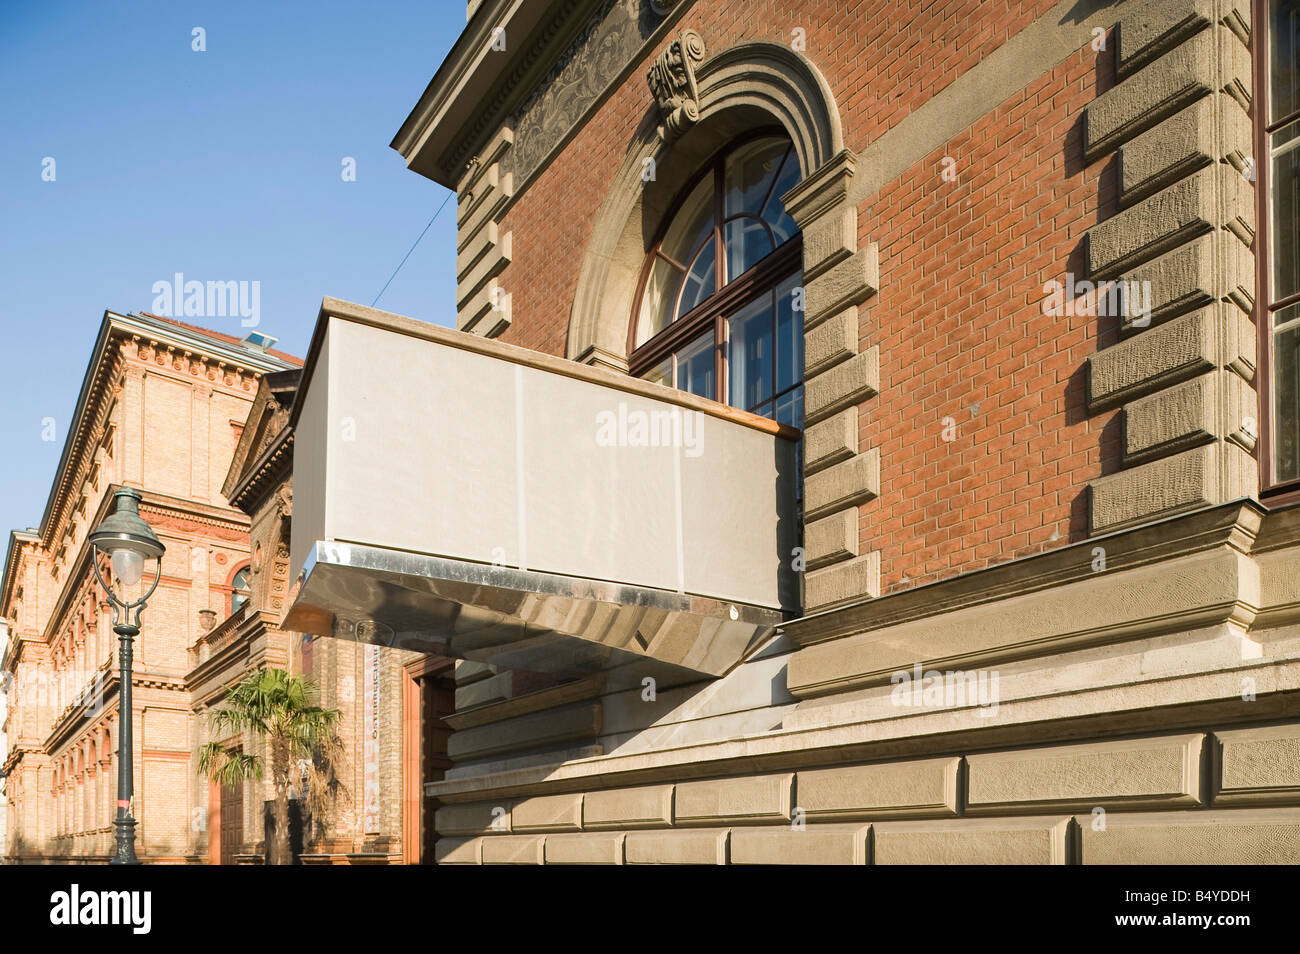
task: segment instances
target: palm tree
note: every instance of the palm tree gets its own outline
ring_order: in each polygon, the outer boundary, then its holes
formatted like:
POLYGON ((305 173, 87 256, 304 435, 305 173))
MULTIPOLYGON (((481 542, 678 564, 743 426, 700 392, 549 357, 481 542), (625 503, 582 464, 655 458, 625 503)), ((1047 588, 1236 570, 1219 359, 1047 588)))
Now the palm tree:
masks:
MULTIPOLYGON (((224 707, 213 710, 209 718, 212 736, 223 738, 242 733, 262 740, 269 750, 274 791, 274 835, 267 848, 270 864, 292 864, 289 825, 290 793, 305 774, 307 811, 320 825, 332 800, 344 793, 335 770, 343 748, 336 730, 341 711, 315 705, 317 689, 303 676, 292 676, 284 670, 270 668, 249 672, 227 694, 224 707)), ((223 787, 232 787, 249 779, 261 779, 265 773, 263 755, 227 749, 220 741, 212 741, 199 748, 199 771, 223 787)))

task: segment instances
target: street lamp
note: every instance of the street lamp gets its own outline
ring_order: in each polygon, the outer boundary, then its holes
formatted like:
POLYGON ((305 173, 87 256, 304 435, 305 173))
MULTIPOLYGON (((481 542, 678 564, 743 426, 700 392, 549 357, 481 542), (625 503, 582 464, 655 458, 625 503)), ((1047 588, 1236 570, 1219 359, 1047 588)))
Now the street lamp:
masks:
POLYGON ((134 848, 135 821, 130 812, 133 789, 132 736, 132 646, 134 637, 139 634, 141 613, 158 585, 161 574, 161 558, 166 549, 137 510, 142 497, 136 490, 123 487, 114 492, 115 510, 87 538, 96 552, 92 562, 98 582, 105 591, 113 608, 113 629, 120 639, 119 729, 117 810, 115 819, 116 849, 110 864, 139 864, 134 848), (140 598, 129 603, 118 597, 102 576, 97 556, 100 551, 109 555, 115 580, 125 586, 133 586, 141 580, 146 559, 158 560, 151 588, 140 598))

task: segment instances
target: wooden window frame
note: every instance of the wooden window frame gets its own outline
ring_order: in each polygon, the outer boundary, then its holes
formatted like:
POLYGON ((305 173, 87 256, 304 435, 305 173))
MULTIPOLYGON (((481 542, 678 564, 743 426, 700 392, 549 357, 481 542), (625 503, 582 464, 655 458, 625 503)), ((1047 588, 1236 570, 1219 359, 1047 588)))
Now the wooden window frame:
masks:
MULTIPOLYGON (((733 280, 724 283, 726 260, 726 227, 729 221, 746 217, 739 214, 728 219, 725 214, 725 161, 735 151, 756 140, 778 137, 788 140, 788 134, 780 127, 764 127, 732 140, 713 153, 693 178, 675 195, 652 246, 647 253, 634 298, 628 335, 629 373, 635 377, 642 377, 680 349, 711 329, 714 343, 714 400, 730 406, 727 349, 729 341, 728 319, 763 294, 768 293, 802 269, 802 231, 798 232, 733 280), (640 345, 636 345, 645 292, 657 258, 665 259, 687 272, 708 240, 715 246, 715 293, 640 345), (694 248, 686 263, 677 262, 660 252, 664 238, 687 199, 705 178, 712 176, 714 183, 713 228, 708 238, 694 248)), ((776 401, 775 379, 769 401, 776 401)), ((787 391, 793 390, 804 382, 800 381, 787 391)), ((777 339, 773 327, 773 348, 777 339)))
POLYGON ((1256 199, 1255 259, 1256 281, 1253 317, 1256 327, 1256 366, 1257 394, 1260 403, 1258 452, 1260 501, 1269 507, 1300 502, 1300 478, 1279 482, 1274 479, 1274 388, 1272 315, 1276 311, 1300 301, 1300 292, 1275 302, 1271 301, 1273 252, 1271 245, 1272 217, 1270 135, 1300 119, 1300 109, 1273 122, 1269 121, 1272 86, 1269 43, 1271 32, 1270 0, 1252 0, 1252 84, 1254 88, 1252 127, 1256 199))

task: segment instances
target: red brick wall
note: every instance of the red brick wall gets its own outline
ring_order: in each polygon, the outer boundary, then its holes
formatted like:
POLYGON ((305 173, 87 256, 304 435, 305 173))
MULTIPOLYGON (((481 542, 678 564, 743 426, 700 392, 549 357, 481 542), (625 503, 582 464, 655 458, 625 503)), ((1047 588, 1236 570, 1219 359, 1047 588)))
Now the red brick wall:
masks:
POLYGON ((1118 466, 1121 439, 1117 411, 1089 418, 1086 408, 1086 357, 1116 340, 1116 319, 1043 314, 1043 285, 1068 271, 1083 277, 1083 232, 1113 210, 1116 183, 1107 165, 1082 168, 1081 112, 1110 82, 1110 58, 1085 48, 892 182, 859 210, 860 241, 879 244, 881 289, 859 312, 863 346, 880 346, 882 393, 861 407, 859 435, 863 447, 881 447, 881 497, 863 507, 863 548, 882 550, 882 587, 887 591, 1023 556, 1087 537, 1087 481, 1118 466), (940 174, 945 156, 955 160, 956 182, 945 182, 940 174), (944 418, 955 421, 955 441, 944 441, 944 418))
MULTIPOLYGON (((1087 481, 1116 466, 1120 437, 1114 413, 1089 418, 1085 410, 1086 357, 1114 339, 1114 319, 1043 315, 1043 283, 1083 271, 1082 234, 1115 199, 1112 165, 1083 168, 1080 117, 1085 106, 1113 83, 1111 56, 1086 47, 1003 104, 989 102, 989 112, 960 135, 881 189, 859 209, 860 245, 879 245, 881 290, 859 313, 862 348, 879 345, 883 393, 861 406, 860 446, 881 448, 881 497, 863 507, 862 550, 882 550, 882 586, 887 591, 1005 561, 1086 537, 1087 481), (940 177, 944 156, 955 158, 956 183, 940 177), (956 440, 942 440, 945 417, 956 423, 956 440)), ((846 145, 860 152, 1053 5, 1049 0, 1028 3, 980 2, 737 3, 700 0, 677 25, 701 32, 711 54, 746 40, 790 41, 795 27, 806 30, 806 55, 821 69, 839 105, 846 145)), ((649 61, 641 64, 507 213, 503 228, 514 231, 514 258, 501 279, 513 297, 514 322, 502 339, 541 351, 562 355, 582 257, 605 193, 650 102, 643 77, 649 61)))
MULTIPOLYGON (((859 151, 1052 6, 1052 0, 1021 3, 983 0, 932 0, 918 4, 889 0, 791 3, 787 0, 697 0, 678 23, 678 29, 693 28, 703 36, 710 54, 744 41, 792 42, 795 27, 805 30, 805 55, 816 64, 832 89, 840 111, 846 145, 859 151)), ((544 352, 562 354, 582 256, 607 186, 623 160, 628 142, 651 101, 644 76, 657 49, 633 68, 627 79, 507 213, 502 229, 515 231, 514 258, 501 280, 512 296, 514 323, 501 339, 544 352)))

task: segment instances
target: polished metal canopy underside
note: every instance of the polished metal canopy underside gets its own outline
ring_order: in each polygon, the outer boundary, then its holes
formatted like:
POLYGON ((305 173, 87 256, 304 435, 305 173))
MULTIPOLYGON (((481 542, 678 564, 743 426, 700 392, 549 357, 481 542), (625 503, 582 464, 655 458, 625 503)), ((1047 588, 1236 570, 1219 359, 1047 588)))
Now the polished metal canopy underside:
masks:
POLYGON ((657 663, 667 668, 720 676, 773 633, 782 620, 780 611, 695 596, 605 581, 556 575, 347 543, 318 541, 304 566, 300 590, 284 625, 291 631, 346 638, 392 647, 478 661, 503 667, 575 676, 636 663, 657 663))

